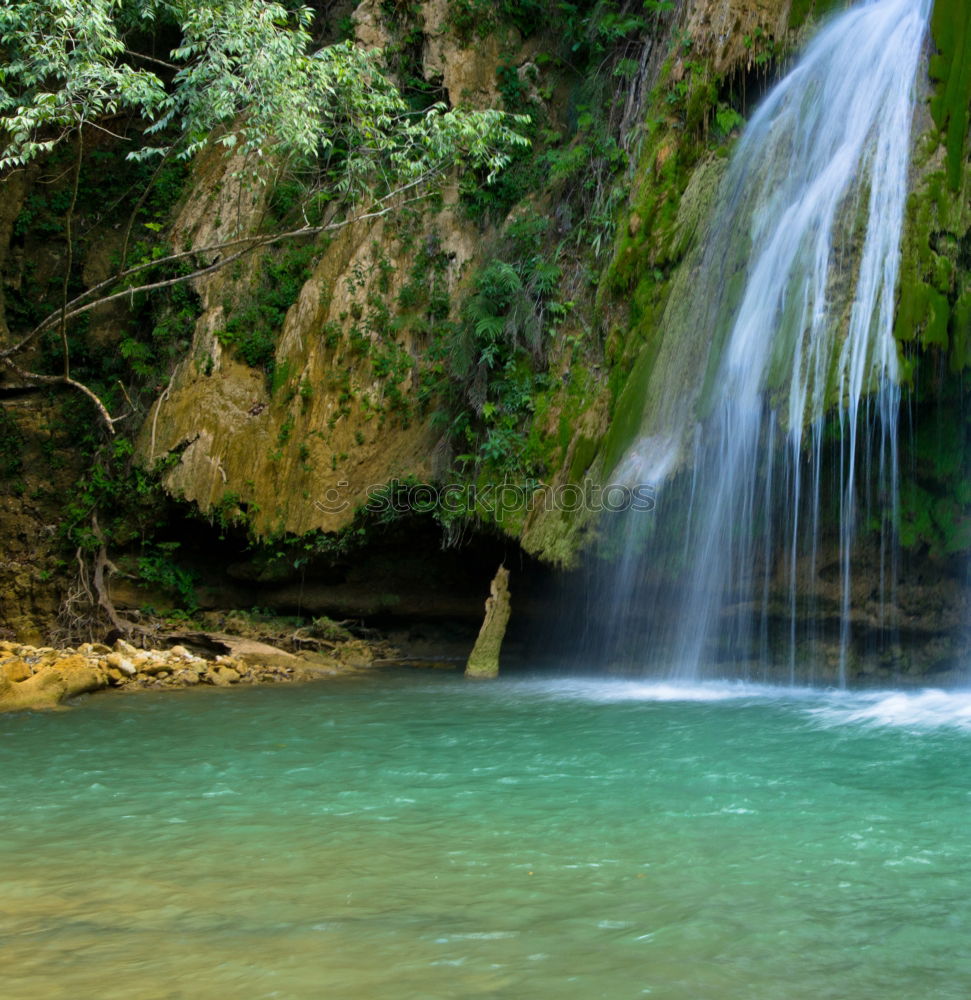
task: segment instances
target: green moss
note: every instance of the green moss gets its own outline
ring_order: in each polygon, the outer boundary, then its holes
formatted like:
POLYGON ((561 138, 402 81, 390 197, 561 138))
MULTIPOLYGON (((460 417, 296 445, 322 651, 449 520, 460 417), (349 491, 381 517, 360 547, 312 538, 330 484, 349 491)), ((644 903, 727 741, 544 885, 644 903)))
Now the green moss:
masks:
POLYGON ((581 434, 577 439, 574 448, 574 452, 569 471, 570 482, 578 482, 590 468, 594 462, 599 445, 599 440, 581 434))
POLYGON ((631 373, 617 399, 603 450, 604 459, 603 464, 604 473, 608 476, 618 463, 640 430, 648 385, 653 368, 656 353, 653 344, 647 344, 642 348, 631 373))
POLYGON ((971 101, 971 10, 963 0, 936 0, 931 26, 937 53, 931 59, 930 72, 934 87, 930 108, 935 128, 924 139, 918 160, 924 164, 924 177, 909 201, 901 272, 900 297, 895 334, 912 356, 917 350, 939 349, 945 351, 951 371, 959 372, 971 365, 971 185, 968 162, 969 108, 971 101))
POLYGON ((964 0, 936 0, 932 20, 932 33, 937 51, 930 61, 930 74, 933 86, 930 108, 934 127, 923 140, 917 161, 924 174, 909 202, 901 271, 900 296, 895 333, 912 357, 919 350, 944 349, 952 372, 971 366, 971 185, 968 162, 969 108, 971 101, 971 11, 964 0))
POLYGON ((971 423, 968 418, 969 401, 962 374, 941 372, 939 365, 925 365, 918 369, 911 400, 911 433, 902 433, 900 441, 901 468, 907 470, 900 485, 898 532, 901 543, 905 548, 923 548, 935 559, 971 550, 971 482, 966 473, 966 457, 971 447, 971 423))
POLYGON ((926 176, 922 184, 909 199, 901 269, 899 302, 894 333, 910 353, 936 348, 946 351, 952 371, 959 371, 971 364, 971 344, 969 336, 969 303, 971 296, 971 210, 964 195, 968 185, 965 176, 962 192, 952 196, 945 174, 941 171, 935 171, 926 176))
POLYGON ((952 191, 957 192, 966 184, 969 107, 971 103, 971 9, 965 0, 936 0, 932 17, 931 28, 937 52, 931 60, 930 73, 936 84, 935 93, 931 101, 931 112, 937 127, 943 135, 947 156, 947 180, 952 191))
POLYGON ((601 283, 598 305, 604 311, 619 299, 630 304, 627 326, 608 342, 607 354, 612 367, 611 382, 614 407, 603 450, 603 473, 609 474, 641 429, 648 389, 663 343, 666 325, 663 321, 670 304, 677 274, 682 269, 708 216, 725 164, 717 153, 726 147, 728 136, 721 130, 708 128, 716 121, 721 81, 705 63, 669 61, 662 70, 659 82, 649 100, 649 107, 666 111, 663 118, 651 119, 636 175, 638 182, 631 197, 629 214, 617 240, 614 255, 601 283))
POLYGON ((789 24, 792 29, 800 29, 810 17, 817 19, 824 17, 845 5, 845 0, 792 0, 790 11, 789 24))

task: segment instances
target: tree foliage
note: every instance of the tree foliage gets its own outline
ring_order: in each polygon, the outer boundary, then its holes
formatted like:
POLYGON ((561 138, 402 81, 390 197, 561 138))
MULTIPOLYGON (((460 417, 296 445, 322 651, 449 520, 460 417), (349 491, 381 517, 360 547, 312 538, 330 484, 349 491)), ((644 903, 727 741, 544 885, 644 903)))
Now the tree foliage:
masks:
POLYGON ((347 42, 314 49, 310 29, 313 11, 263 0, 10 0, 0 8, 0 39, 6 59, 0 66, 0 127, 4 136, 0 170, 24 165, 86 126, 110 130, 113 117, 131 115, 143 124, 142 140, 127 154, 134 159, 168 154, 191 158, 214 137, 221 146, 240 150, 255 162, 289 160, 340 165, 342 193, 371 190, 376 177, 392 185, 430 175, 460 160, 495 173, 507 163, 509 150, 523 141, 499 112, 448 110, 439 103, 420 114, 411 113, 395 86, 381 71, 380 54, 347 42), (154 53, 159 37, 179 38, 163 60, 154 53))
POLYGON ((393 210, 405 200, 424 196, 458 166, 485 173, 490 183, 525 139, 513 128, 524 120, 493 110, 475 112, 437 104, 414 113, 382 70, 381 54, 346 43, 314 47, 311 10, 266 0, 4 0, 0 12, 0 179, 67 144, 75 152, 74 191, 65 219, 68 253, 61 308, 0 351, 0 363, 19 377, 38 383, 59 381, 89 395, 110 428, 113 421, 98 396, 71 377, 67 323, 106 302, 192 280, 278 240, 311 235, 393 210), (279 231, 237 232, 217 246, 198 247, 131 260, 123 253, 116 274, 70 298, 67 275, 72 267, 72 221, 85 142, 92 132, 108 132, 132 160, 190 160, 204 148, 222 147, 247 184, 295 184, 306 207, 302 223, 279 231), (60 328, 64 370, 58 375, 30 373, 14 361, 47 330, 60 328))

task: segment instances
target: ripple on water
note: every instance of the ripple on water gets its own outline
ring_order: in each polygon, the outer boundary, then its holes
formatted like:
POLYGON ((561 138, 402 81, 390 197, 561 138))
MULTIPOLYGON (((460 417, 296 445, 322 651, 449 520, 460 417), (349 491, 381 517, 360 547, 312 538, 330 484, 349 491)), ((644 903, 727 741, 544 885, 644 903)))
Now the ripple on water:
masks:
POLYGON ((889 691, 870 693, 855 693, 834 699, 831 703, 809 710, 812 717, 825 724, 834 726, 860 724, 877 727, 891 727, 917 730, 938 728, 971 729, 971 692, 929 689, 916 692, 889 691))
POLYGON ((450 997, 537 1000, 652 995, 671 1000, 966 1000, 962 985, 971 980, 971 877, 966 869, 970 743, 963 732, 968 694, 805 692, 755 685, 556 681, 502 682, 484 687, 417 677, 210 697, 90 701, 75 712, 17 719, 2 741, 12 765, 0 769, 0 814, 9 820, 0 848, 0 942, 4 955, 3 1000, 260 997, 425 1000, 450 997))

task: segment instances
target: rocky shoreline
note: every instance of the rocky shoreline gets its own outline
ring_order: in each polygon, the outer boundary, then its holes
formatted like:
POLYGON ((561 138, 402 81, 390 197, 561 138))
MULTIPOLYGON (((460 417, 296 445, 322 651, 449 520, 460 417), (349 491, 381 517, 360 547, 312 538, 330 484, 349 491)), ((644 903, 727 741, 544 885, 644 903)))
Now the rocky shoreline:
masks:
POLYGON ((138 648, 120 637, 111 645, 90 642, 67 648, 39 647, 0 640, 0 712, 55 708, 71 698, 105 689, 139 690, 178 689, 205 685, 217 687, 303 682, 394 663, 396 651, 385 642, 354 639, 327 644, 329 648, 289 652, 277 646, 237 635, 209 632, 196 632, 172 637, 166 648, 138 648))

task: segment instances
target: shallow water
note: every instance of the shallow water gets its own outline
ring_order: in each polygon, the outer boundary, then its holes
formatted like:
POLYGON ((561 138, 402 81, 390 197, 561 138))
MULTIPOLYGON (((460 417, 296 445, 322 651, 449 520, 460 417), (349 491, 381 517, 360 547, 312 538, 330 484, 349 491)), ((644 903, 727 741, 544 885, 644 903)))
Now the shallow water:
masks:
POLYGON ((905 1000, 967 997, 971 982, 971 694, 938 692, 849 694, 724 684, 683 687, 632 682, 530 680, 468 685, 457 678, 414 674, 295 687, 92 698, 70 712, 0 717, 0 949, 4 998, 516 998, 663 998, 667 1000, 905 1000))

